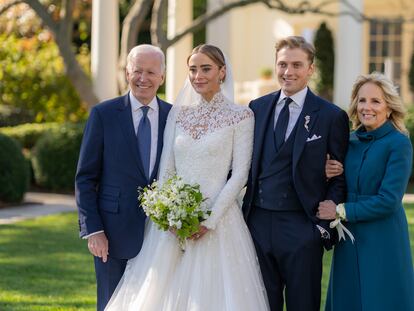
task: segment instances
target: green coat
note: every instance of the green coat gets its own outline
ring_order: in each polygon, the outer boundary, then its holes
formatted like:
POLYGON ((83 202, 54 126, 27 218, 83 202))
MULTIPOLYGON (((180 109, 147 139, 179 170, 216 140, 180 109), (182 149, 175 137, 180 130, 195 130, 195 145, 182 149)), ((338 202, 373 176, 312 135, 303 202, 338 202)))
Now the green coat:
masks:
POLYGON ((326 307, 327 311, 365 311, 414 310, 414 274, 410 248, 407 220, 402 204, 402 200, 410 174, 412 165, 412 148, 409 138, 396 130, 391 122, 387 122, 379 128, 368 133, 362 128, 351 134, 349 147, 345 162, 345 171, 348 193, 345 206, 347 221, 343 223, 352 233, 356 239, 353 245, 349 238, 335 245, 326 307))

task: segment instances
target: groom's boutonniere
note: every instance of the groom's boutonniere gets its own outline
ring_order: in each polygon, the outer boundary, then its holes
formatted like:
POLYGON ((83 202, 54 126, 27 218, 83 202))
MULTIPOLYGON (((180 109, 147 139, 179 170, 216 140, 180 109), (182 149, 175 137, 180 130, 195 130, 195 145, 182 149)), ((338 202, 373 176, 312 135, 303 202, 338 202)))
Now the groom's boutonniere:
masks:
POLYGON ((309 132, 308 123, 309 125, 310 120, 310 116, 308 115, 305 116, 305 121, 304 125, 305 129, 309 132))

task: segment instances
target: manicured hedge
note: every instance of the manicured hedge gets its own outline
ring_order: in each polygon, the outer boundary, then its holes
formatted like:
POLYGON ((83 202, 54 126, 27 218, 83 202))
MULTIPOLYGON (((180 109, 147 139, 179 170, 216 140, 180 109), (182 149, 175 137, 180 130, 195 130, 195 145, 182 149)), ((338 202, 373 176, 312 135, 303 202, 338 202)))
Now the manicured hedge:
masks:
POLYGON ((32 151, 32 162, 36 183, 42 187, 52 190, 73 190, 77 162, 82 138, 83 124, 75 124, 73 125, 67 125, 57 128, 45 133, 40 138, 37 142, 32 151))
POLYGON ((25 193, 28 187, 29 179, 29 169, 27 162, 22 153, 20 144, 13 139, 0 133, 0 202, 16 203, 22 201, 25 193))
POLYGON ((19 141, 23 148, 30 149, 35 145, 37 141, 44 133, 66 126, 61 124, 55 123, 27 123, 21 125, 10 127, 6 127, 0 128, 0 132, 15 139, 19 141))

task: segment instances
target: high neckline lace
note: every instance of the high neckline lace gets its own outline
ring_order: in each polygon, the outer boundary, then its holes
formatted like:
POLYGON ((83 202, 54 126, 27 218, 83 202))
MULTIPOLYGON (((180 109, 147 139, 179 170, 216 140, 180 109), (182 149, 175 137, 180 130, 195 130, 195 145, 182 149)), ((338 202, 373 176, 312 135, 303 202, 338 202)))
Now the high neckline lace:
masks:
POLYGON ((224 95, 220 91, 216 93, 210 101, 208 101, 202 97, 200 99, 199 104, 202 105, 212 105, 210 106, 220 105, 224 103, 225 99, 224 95))
POLYGON ((228 102, 228 101, 221 92, 217 92, 209 102, 204 99, 200 99, 197 103, 197 105, 183 106, 177 117, 177 124, 182 130, 193 138, 197 140, 202 138, 209 134, 228 126, 233 126, 245 119, 253 116, 251 111, 246 107, 236 105, 228 102))

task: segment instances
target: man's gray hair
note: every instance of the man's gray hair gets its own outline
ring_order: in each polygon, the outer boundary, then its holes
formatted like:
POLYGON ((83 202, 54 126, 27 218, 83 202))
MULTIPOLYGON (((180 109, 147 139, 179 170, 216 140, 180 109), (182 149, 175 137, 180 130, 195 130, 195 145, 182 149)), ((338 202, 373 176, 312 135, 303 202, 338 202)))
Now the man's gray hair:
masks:
POLYGON ((153 53, 157 54, 160 58, 161 64, 161 71, 164 72, 165 70, 165 56, 163 51, 158 47, 153 45, 147 44, 140 44, 142 45, 138 45, 133 48, 132 48, 127 57, 127 64, 126 66, 128 70, 131 63, 131 60, 134 58, 139 54, 146 53, 153 53))

